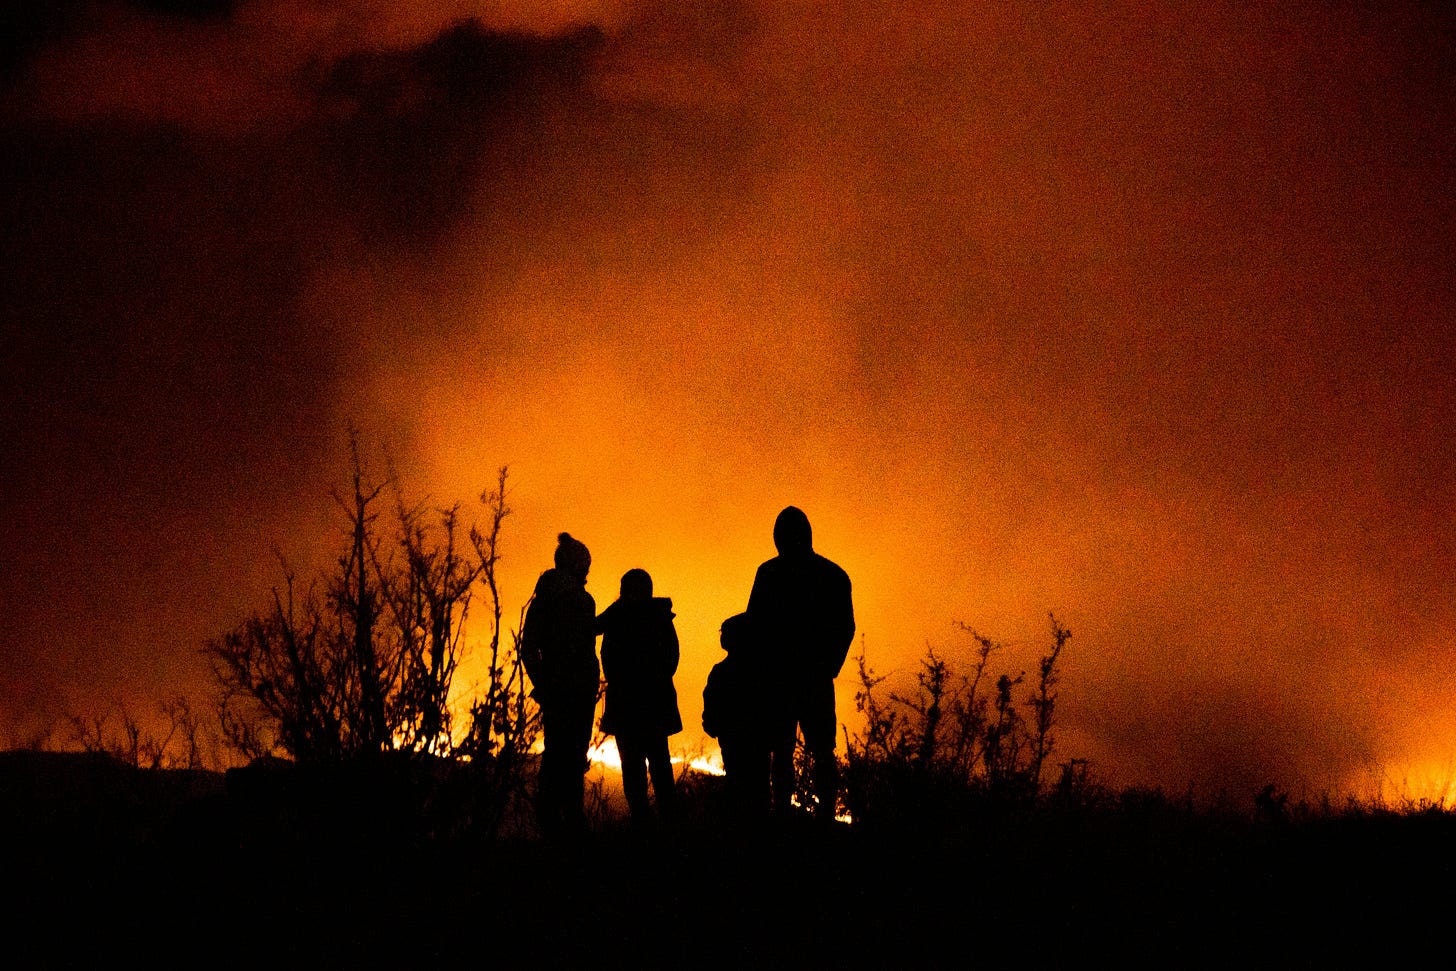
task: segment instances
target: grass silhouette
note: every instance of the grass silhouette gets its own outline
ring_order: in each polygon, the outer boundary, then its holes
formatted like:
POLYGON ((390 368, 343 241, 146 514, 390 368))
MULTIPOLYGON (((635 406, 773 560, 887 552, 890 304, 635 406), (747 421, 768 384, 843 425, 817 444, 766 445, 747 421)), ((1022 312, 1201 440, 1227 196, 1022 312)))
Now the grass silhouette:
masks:
POLYGON ((1154 789, 1048 788, 1038 799, 1007 800, 985 786, 927 789, 921 813, 905 800, 868 822, 826 826, 801 817, 747 824, 723 814, 721 778, 688 771, 677 825, 644 833, 609 815, 579 840, 545 841, 523 828, 472 827, 469 768, 442 762, 426 773, 417 761, 332 766, 262 765, 229 774, 131 767, 101 753, 0 753, 7 877, 17 900, 6 910, 17 966, 87 963, 124 957, 254 966, 285 951, 292 966, 451 959, 566 964, 626 958, 646 965, 893 966, 979 962, 1056 966, 1104 959, 1146 966, 1205 966, 1237 960, 1305 964, 1387 953, 1417 928, 1442 926, 1448 895, 1444 862, 1456 849, 1456 815, 1443 807, 1359 802, 1295 804, 1273 792, 1244 810, 1202 807, 1154 789), (49 934, 56 914, 85 933, 49 934))

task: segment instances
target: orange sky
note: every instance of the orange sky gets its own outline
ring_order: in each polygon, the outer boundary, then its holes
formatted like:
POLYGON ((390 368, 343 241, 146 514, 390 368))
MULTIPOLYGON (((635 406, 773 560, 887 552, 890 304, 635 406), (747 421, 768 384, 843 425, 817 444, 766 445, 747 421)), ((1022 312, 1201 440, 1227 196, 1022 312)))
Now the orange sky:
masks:
MULTIPOLYGON (((1113 780, 1240 790, 1271 780, 1316 791, 1442 771, 1455 753, 1456 689, 1445 662, 1453 630, 1453 237, 1452 18, 1423 5, 1249 11, 1245 5, 869 3, 356 3, 297 0, 75 2, 13 19, 0 77, 4 274, 4 640, 0 708, 9 741, 25 741, 69 712, 207 690, 199 646, 265 600, 277 546, 304 563, 337 536, 331 499, 352 422, 379 456, 388 449, 415 495, 469 503, 507 463, 515 489, 506 539, 506 612, 513 617, 565 528, 593 549, 592 592, 604 607, 627 567, 644 566, 676 604, 685 653, 677 682, 691 749, 719 621, 742 607, 782 505, 806 509, 820 550, 849 571, 870 663, 908 678, 927 643, 952 660, 970 656, 958 620, 1008 644, 1007 666, 1027 667, 1047 641, 1047 610, 1070 626, 1061 744, 1113 780)), ((841 717, 852 716, 852 686, 840 679, 841 717)))

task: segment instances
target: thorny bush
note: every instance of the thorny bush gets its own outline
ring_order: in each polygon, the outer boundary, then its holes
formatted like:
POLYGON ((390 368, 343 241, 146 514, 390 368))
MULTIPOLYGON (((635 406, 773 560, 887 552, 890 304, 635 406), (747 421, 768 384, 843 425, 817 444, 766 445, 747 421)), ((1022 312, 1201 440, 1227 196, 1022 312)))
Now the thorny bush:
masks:
MULTIPOLYGON (((958 671, 930 647, 920 662, 914 693, 902 694, 882 689, 885 678, 869 667, 862 648, 858 660, 857 710, 865 719, 861 733, 846 733, 845 808, 858 821, 961 811, 969 801, 1026 804, 1044 794, 1045 772, 1054 753, 1060 658, 1072 633, 1051 614, 1051 645, 1040 660, 1028 693, 1018 700, 1018 689, 1026 684, 1025 673, 992 675, 991 662, 1003 646, 964 624, 957 625, 975 641, 976 649, 969 671, 958 671)), ((1064 764, 1054 792, 1088 783, 1086 761, 1076 759, 1064 764)))

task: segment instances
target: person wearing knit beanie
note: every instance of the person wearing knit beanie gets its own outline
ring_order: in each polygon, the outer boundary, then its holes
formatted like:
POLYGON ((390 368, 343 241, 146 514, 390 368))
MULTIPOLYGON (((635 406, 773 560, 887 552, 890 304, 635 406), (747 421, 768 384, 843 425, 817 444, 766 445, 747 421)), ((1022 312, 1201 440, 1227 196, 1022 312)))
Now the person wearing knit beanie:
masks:
POLYGON ((566 532, 558 534, 558 544, 554 556, 555 566, 572 576, 579 577, 584 583, 589 573, 591 561, 590 552, 584 544, 566 532))
POLYGON ((555 566, 541 574, 527 610, 520 641, 521 657, 532 685, 532 696, 541 708, 544 743, 538 778, 537 806, 539 823, 546 836, 585 830, 583 775, 590 766, 587 758, 600 682, 600 668, 596 651, 596 614, 594 598, 584 589, 592 558, 585 544, 563 531, 554 554, 555 566))

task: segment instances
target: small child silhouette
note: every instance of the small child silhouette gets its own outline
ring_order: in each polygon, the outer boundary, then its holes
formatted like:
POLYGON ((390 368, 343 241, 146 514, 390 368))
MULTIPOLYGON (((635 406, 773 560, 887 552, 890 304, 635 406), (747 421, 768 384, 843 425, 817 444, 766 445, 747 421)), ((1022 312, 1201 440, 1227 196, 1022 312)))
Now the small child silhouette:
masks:
POLYGON ((747 614, 740 613, 724 621, 720 630, 720 642, 727 656, 711 668, 703 693, 703 729, 706 735, 718 739, 730 802, 735 812, 750 815, 761 814, 769 808, 769 750, 766 720, 766 695, 751 621, 747 614))

